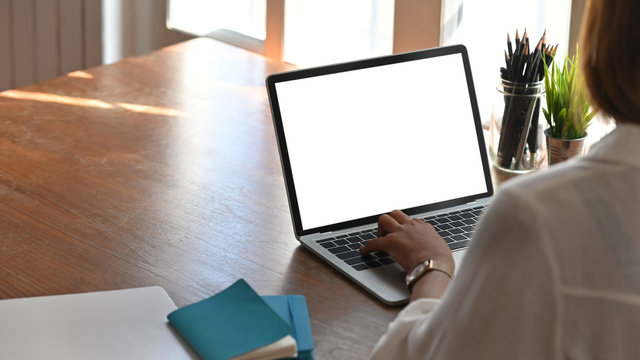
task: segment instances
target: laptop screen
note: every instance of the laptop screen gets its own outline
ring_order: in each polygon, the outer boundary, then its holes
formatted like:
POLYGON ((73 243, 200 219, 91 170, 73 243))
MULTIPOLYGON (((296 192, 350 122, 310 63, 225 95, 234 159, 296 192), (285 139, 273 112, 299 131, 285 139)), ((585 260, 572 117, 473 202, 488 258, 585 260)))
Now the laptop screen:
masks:
POLYGON ((493 192, 488 177, 480 124, 473 115, 478 112, 472 85, 461 51, 437 56, 419 57, 404 61, 375 64, 346 64, 344 68, 315 69, 291 78, 271 79, 275 93, 270 95, 277 108, 274 113, 285 171, 292 210, 297 209, 300 230, 304 231, 371 217, 396 209, 412 209, 493 192))

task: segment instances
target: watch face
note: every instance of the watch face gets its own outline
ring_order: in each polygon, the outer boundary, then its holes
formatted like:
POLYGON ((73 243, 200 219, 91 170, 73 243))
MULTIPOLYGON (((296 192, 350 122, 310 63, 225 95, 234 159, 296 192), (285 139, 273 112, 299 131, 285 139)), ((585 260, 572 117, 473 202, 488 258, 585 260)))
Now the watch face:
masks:
POLYGON ((412 273, 412 278, 414 278, 423 271, 427 264, 427 262, 423 262, 417 266, 412 273))
POLYGON ((428 265, 431 262, 428 260, 422 262, 417 266, 406 276, 405 281, 407 286, 410 287, 410 286, 416 279, 416 277, 420 275, 428 265))

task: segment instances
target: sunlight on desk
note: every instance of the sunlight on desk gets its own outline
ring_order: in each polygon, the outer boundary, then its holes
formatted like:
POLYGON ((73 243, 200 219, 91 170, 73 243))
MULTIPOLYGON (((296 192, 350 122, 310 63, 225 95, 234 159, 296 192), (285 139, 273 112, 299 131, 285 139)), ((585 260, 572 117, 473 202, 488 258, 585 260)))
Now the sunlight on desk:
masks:
POLYGON ((317 359, 364 359, 399 309, 385 307, 299 245, 294 237, 264 82, 266 75, 291 69, 291 65, 270 61, 259 55, 209 39, 199 38, 151 53, 0 93, 0 234, 0 298, 63 294, 156 285, 164 287, 178 306, 183 306, 215 294, 242 276, 262 294, 300 294, 307 297, 317 359))
POLYGON ((180 110, 176 109, 147 105, 138 104, 120 103, 115 103, 119 107, 134 112, 155 115, 169 116, 178 117, 182 117, 186 116, 186 113, 180 110))
POLYGON ((87 79, 91 79, 95 78, 89 73, 85 71, 77 70, 79 71, 74 71, 67 74, 66 76, 71 77, 87 79))
POLYGON ((91 107, 106 109, 111 109, 115 107, 113 105, 100 100, 75 97, 71 96, 59 95, 46 93, 17 90, 10 90, 0 93, 0 96, 5 97, 22 100, 30 100, 34 101, 67 105, 91 107))

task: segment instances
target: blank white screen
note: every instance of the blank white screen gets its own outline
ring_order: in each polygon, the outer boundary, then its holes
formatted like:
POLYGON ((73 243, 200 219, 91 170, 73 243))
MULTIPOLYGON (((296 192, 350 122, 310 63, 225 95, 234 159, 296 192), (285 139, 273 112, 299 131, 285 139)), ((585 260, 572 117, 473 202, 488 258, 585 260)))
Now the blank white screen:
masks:
POLYGON ((303 230, 356 219, 398 209, 403 209, 483 193, 487 191, 466 79, 461 54, 450 55, 277 83, 276 88, 303 230))

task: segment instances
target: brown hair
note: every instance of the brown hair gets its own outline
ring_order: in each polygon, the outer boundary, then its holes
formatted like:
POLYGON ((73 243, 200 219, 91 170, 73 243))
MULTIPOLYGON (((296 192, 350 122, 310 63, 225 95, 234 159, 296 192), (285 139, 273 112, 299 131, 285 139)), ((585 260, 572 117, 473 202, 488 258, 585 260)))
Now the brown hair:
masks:
POLYGON ((640 31, 637 26, 640 19, 640 0, 589 0, 586 9, 582 24, 580 47, 580 61, 584 75, 592 100, 597 107, 620 122, 632 122, 640 124, 640 31))

